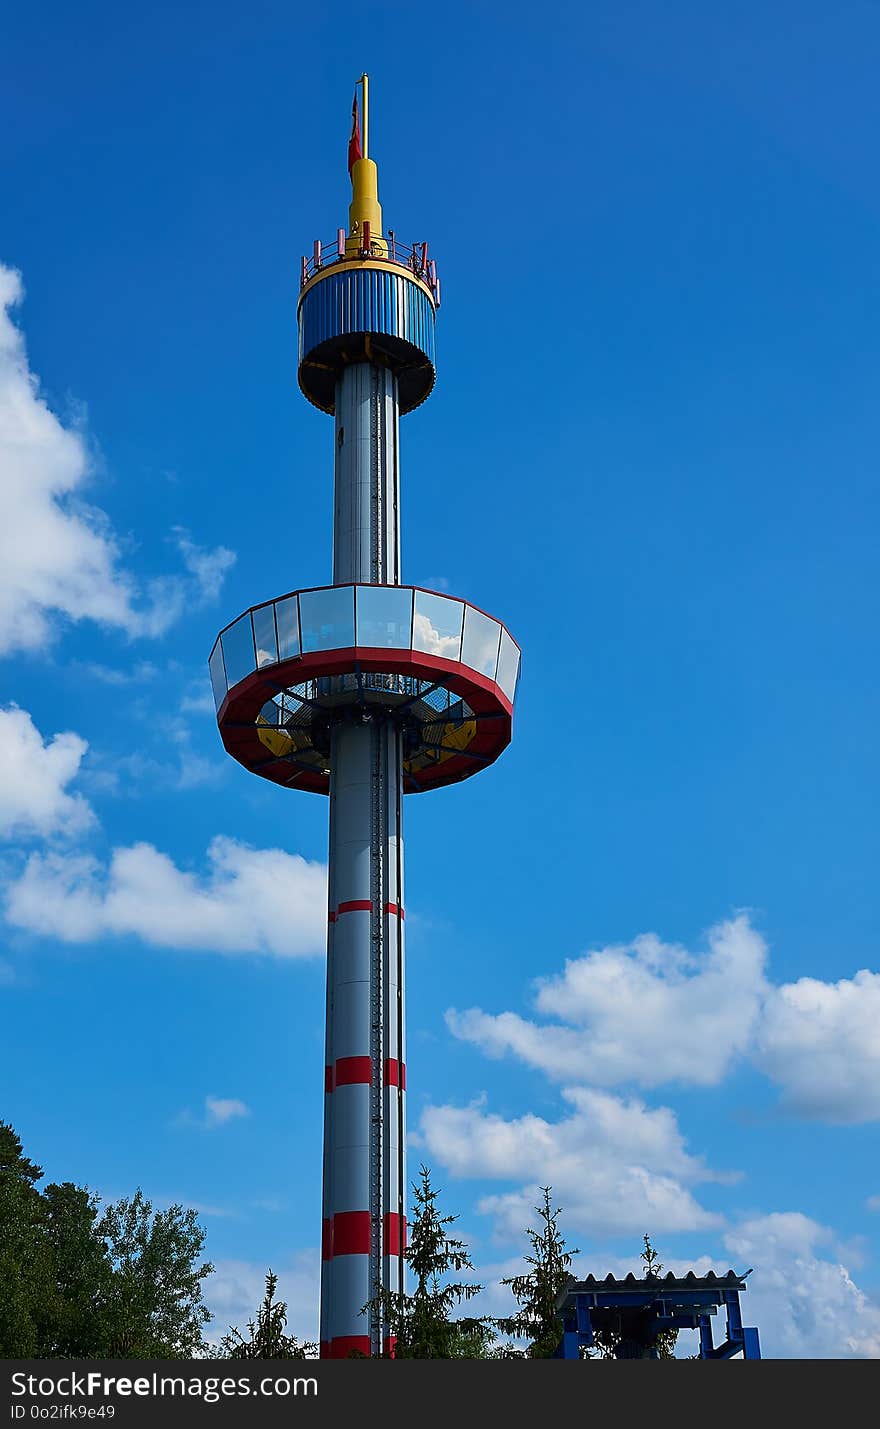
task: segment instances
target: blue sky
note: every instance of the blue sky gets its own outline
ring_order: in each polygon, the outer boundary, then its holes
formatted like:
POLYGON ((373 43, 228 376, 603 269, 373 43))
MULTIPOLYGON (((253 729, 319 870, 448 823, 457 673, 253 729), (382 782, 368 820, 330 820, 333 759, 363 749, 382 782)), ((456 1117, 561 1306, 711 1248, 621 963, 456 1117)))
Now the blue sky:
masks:
POLYGON ((0 297, 0 820, 4 923, 0 959, 0 1109, 50 1176, 202 1207, 219 1322, 245 1315, 268 1264, 280 1271, 298 1329, 312 1332, 320 1196, 326 804, 255 781, 222 754, 205 665, 216 630, 249 604, 330 578, 332 426, 297 394, 295 308, 300 255, 346 220, 345 158, 353 81, 365 67, 373 77, 371 141, 386 219, 405 240, 429 239, 443 280, 435 395, 402 425, 404 576, 464 596, 505 619, 525 650, 513 746, 484 777, 406 803, 411 1171, 429 1161, 489 1283, 515 1264, 536 1181, 552 1181, 583 1271, 628 1268, 647 1229, 669 1266, 755 1267, 747 1300, 768 1354, 880 1356, 877 650, 878 15, 875 6, 642 4, 518 5, 296 7, 45 5, 6 16, 0 75, 0 297), (825 1300, 824 1319, 799 1299, 805 1281, 825 1300))

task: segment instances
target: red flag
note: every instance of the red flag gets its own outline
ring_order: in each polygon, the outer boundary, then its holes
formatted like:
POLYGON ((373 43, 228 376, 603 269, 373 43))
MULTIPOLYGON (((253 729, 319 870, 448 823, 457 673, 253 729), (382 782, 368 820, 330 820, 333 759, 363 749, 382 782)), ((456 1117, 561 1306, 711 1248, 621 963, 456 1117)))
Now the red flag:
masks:
POLYGON ((355 92, 352 109, 352 129, 348 149, 348 170, 350 175, 354 163, 362 157, 357 93, 355 92))

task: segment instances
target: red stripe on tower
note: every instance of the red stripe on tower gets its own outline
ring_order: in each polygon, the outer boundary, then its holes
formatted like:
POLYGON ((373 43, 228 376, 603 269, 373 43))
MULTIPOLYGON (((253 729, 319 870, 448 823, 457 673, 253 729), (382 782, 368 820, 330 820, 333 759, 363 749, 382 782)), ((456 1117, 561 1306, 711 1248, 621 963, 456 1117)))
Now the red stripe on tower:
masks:
POLYGON ((370 1356, 371 1350, 370 1336, 366 1336, 335 1336, 331 1344, 329 1358, 334 1359, 346 1359, 351 1357, 370 1356))
POLYGON ((353 900, 340 903, 337 911, 337 917, 345 913, 360 911, 372 912, 372 904, 371 900, 353 900))
POLYGON ((405 1063, 400 1062, 396 1059, 386 1059, 384 1065, 384 1085, 389 1086, 399 1086, 403 1091, 406 1087, 406 1072, 405 1063))
POLYGON ((407 1225, 406 1218, 401 1216, 397 1213, 387 1212, 384 1218, 384 1232, 385 1254, 389 1255, 398 1256, 402 1254, 406 1245, 406 1235, 407 1225))
POLYGON ((335 1214, 333 1220, 333 1231, 332 1252, 334 1257, 349 1254, 369 1254, 371 1247, 371 1219, 369 1211, 349 1211, 335 1214))
POLYGON ((337 1059, 335 1066, 334 1083, 335 1089, 345 1085, 370 1084, 372 1064, 371 1057, 349 1057, 337 1059))

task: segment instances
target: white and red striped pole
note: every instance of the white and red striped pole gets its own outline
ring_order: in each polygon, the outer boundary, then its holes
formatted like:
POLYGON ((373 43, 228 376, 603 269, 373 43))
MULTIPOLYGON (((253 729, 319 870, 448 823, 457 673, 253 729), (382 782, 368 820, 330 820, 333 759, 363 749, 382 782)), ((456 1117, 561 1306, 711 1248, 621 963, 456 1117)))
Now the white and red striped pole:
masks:
MULTIPOLYGON (((345 1358, 355 1351, 372 1357, 394 1352, 380 1303, 383 1293, 402 1293, 405 1238, 405 1112, 404 943, 401 734, 378 707, 357 707, 350 722, 335 724, 331 737, 329 891, 321 1315, 321 1357, 345 1358)), ((386 368, 363 362, 344 368, 336 387, 336 454, 334 520, 334 584, 400 584, 398 432, 399 407, 396 377, 386 368)))

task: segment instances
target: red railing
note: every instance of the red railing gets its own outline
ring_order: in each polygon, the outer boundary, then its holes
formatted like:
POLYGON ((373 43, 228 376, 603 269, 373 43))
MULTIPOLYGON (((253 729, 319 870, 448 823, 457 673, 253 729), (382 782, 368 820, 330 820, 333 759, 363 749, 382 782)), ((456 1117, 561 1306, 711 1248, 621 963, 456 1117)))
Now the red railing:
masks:
POLYGON ((429 257, 427 242, 410 245, 401 242, 391 228, 380 241, 371 236, 369 223, 365 223, 363 233, 358 236, 349 235, 341 228, 337 230, 336 239, 327 244, 315 239, 311 256, 303 256, 301 264, 300 287, 304 286, 316 274, 337 263, 354 258, 371 258, 404 268, 416 276, 429 287, 438 306, 440 301, 440 283, 434 260, 429 257), (347 245, 358 242, 357 248, 347 252, 347 245))

